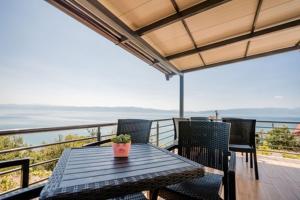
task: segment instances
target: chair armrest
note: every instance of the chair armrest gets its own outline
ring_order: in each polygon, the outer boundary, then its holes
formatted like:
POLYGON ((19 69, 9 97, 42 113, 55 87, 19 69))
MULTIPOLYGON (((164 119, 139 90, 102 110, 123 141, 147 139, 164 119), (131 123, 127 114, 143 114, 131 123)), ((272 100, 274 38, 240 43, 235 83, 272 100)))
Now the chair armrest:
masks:
POLYGON ((96 146, 107 143, 111 142, 111 139, 106 139, 108 140, 99 141, 91 143, 89 143, 85 145, 83 145, 83 147, 87 147, 96 146))
POLYGON ((231 200, 235 200, 236 198, 236 183, 235 179, 236 163, 236 153, 231 151, 230 153, 231 153, 229 162, 228 173, 228 181, 229 193, 228 191, 229 199, 231 200))
POLYGON ((17 166, 25 164, 28 164, 29 165, 30 158, 20 158, 22 159, 18 159, 10 160, 0 161, 0 168, 4 168, 9 167, 17 166))
POLYGON ((22 169, 21 184, 22 188, 28 187, 29 183, 29 172, 30 158, 24 158, 20 159, 10 160, 5 161, 1 161, 0 164, 0 168, 3 168, 17 166, 21 165, 22 169))
POLYGON ((41 183, 43 184, 35 184, 30 186, 26 188, 19 189, 6 193, 0 195, 0 199, 3 200, 30 200, 39 197, 42 190, 45 185, 45 183, 41 183))

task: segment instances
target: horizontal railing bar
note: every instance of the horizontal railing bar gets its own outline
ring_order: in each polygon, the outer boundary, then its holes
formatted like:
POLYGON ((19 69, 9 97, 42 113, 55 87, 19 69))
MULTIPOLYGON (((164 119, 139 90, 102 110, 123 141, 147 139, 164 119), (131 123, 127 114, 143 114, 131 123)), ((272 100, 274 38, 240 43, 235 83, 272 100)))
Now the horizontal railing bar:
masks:
POLYGON ((101 138, 111 136, 115 136, 117 134, 112 134, 108 135, 101 135, 101 138))
POLYGON ((279 147, 292 149, 296 148, 300 149, 300 147, 294 146, 288 146, 274 145, 270 145, 270 144, 267 146, 272 147, 279 147))
POLYGON ((169 144, 173 144, 175 142, 173 141, 169 142, 168 142, 163 145, 168 146, 169 144))
POLYGON ((104 123, 100 124, 95 124, 81 125, 65 126, 55 127, 39 128, 21 129, 2 130, 0 130, 0 136, 9 135, 22 134, 26 134, 40 132, 47 132, 56 131, 71 130, 76 129, 93 128, 110 126, 114 126, 118 124, 116 123, 104 123))
POLYGON ((257 151, 266 152, 282 153, 297 155, 300 155, 300 153, 296 152, 287 151, 273 150, 258 149, 257 150, 257 151))
POLYGON ((166 133, 168 133, 174 131, 174 129, 169 130, 165 131, 159 133, 159 135, 166 133))
MULTIPOLYGON (((64 126, 54 127, 38 128, 20 129, 1 130, 0 131, 0 136, 9 135, 21 134, 25 134, 41 132, 61 131, 68 130, 76 129, 93 128, 110 126, 114 126, 118 124, 116 123, 102 123, 98 124, 92 124, 80 125, 64 126)), ((151 120, 154 122, 167 121, 172 120, 171 118, 167 118, 165 119, 159 119, 151 120)))
MULTIPOLYGON (((259 138, 259 134, 260 135, 265 135, 266 136, 271 134, 267 132, 256 132, 256 133, 258 136, 255 137, 258 138, 259 138)), ((300 135, 293 135, 296 137, 300 137, 300 135)))
POLYGON ((160 137, 159 141, 173 137, 174 139, 174 135, 172 135, 167 137, 161 138, 160 137))
MULTIPOLYGON (((50 160, 44 161, 37 163, 32 164, 28 167, 32 168, 30 167, 35 167, 41 165, 53 162, 59 160, 59 158, 54 158, 56 159, 52 159, 50 160)), ((0 172, 0 176, 10 173, 12 173, 18 171, 22 169, 23 168, 20 167, 16 168, 2 172, 0 172)))
POLYGON ((275 127, 277 126, 272 127, 258 126, 256 126, 257 130, 259 128, 272 128, 270 129, 276 128, 283 129, 281 128, 286 128, 294 130, 300 130, 299 128, 295 128, 285 127, 277 127, 279 126, 275 127))
POLYGON ((39 145, 34 146, 22 147, 14 148, 12 149, 8 149, 0 151, 0 154, 9 153, 17 151, 27 150, 32 149, 45 147, 47 146, 58 145, 62 144, 75 142, 87 140, 96 139, 97 137, 95 136, 93 137, 91 137, 78 139, 65 141, 52 143, 39 145))
MULTIPOLYGON (((263 120, 256 120, 256 123, 280 123, 295 124, 299 124, 300 122, 300 121, 277 121, 263 120)), ((217 119, 219 120, 214 120, 212 121, 217 121, 222 122, 222 119, 217 119)))
MULTIPOLYGON (((16 187, 18 188, 14 188, 10 190, 8 190, 2 193, 0 193, 0 195, 4 195, 7 194, 11 192, 17 191, 18 190, 22 188, 20 187, 16 187)), ((49 177, 47 178, 45 178, 35 182, 31 183, 29 183, 29 186, 31 186, 38 183, 45 181, 49 179, 49 177)))
MULTIPOLYGON (((1 136, 6 135, 23 134, 26 134, 40 132, 44 132, 59 131, 76 129, 93 128, 110 126, 114 126, 118 124, 116 123, 101 123, 99 124, 93 124, 81 125, 63 126, 55 127, 39 128, 19 129, 4 130, 0 130, 0 134, 1 136)), ((258 123, 278 123, 295 124, 299 124, 300 122, 294 122, 296 121, 291 122, 283 121, 273 121, 261 120, 257 120, 258 123)), ((166 118, 168 119, 159 119, 153 120, 153 122, 168 121, 173 119, 169 118, 166 118)))
POLYGON ((10 173, 16 172, 22 169, 20 168, 22 167, 17 167, 19 168, 16 168, 2 172, 0 172, 0 176, 10 173))
POLYGON ((173 126, 173 124, 166 124, 168 125, 159 126, 159 128, 168 127, 169 126, 173 126))
POLYGON ((50 178, 48 177, 43 179, 42 179, 35 182, 29 184, 29 185, 33 185, 47 180, 50 178))
POLYGON ((159 119, 151 120, 154 122, 167 121, 172 120, 172 118, 166 118, 164 119, 159 119))
POLYGON ((30 165, 30 167, 34 167, 45 164, 50 163, 56 161, 60 160, 58 159, 60 158, 54 158, 56 159, 46 160, 48 161, 44 161, 37 163, 33 163, 35 164, 30 165))
MULTIPOLYGON (((160 132, 159 135, 160 135, 170 132, 174 131, 174 129, 166 131, 163 132, 160 132)), ((150 137, 156 137, 157 134, 152 134, 154 135, 150 135, 150 137)))
POLYGON ((280 123, 295 124, 299 124, 300 122, 294 121, 291 122, 290 120, 290 122, 286 121, 274 121, 260 120, 256 120, 257 123, 280 123))

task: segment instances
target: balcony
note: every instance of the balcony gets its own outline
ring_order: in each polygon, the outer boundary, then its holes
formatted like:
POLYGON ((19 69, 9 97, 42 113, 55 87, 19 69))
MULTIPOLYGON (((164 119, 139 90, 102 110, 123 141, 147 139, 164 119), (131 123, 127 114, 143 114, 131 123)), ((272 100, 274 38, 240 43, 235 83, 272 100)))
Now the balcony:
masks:
MULTIPOLYGON (((275 148, 266 149, 262 147, 266 138, 267 133, 261 130, 267 131, 284 125, 292 131, 297 131, 296 122, 257 121, 257 143, 261 145, 258 148, 258 164, 260 179, 255 181, 254 171, 245 160, 245 155, 237 154, 236 182, 236 191, 237 199, 299 199, 300 176, 300 159, 285 158, 288 157, 299 157, 299 147, 280 147, 281 149, 275 148), (283 149, 289 149, 293 149, 288 151, 283 149)), ((106 140, 110 138, 115 134, 116 128, 116 123, 106 123, 102 124, 95 124, 44 128, 9 130, 4 130, 0 131, 1 138, 7 137, 22 136, 30 134, 37 134, 56 133, 59 131, 88 131, 92 134, 89 136, 75 138, 64 138, 68 140, 63 140, 31 146, 17 146, 13 148, 0 149, 1 160, 12 159, 34 156, 30 158, 30 170, 29 174, 30 184, 32 186, 46 182, 55 164, 58 160, 63 149, 69 147, 78 147, 94 141, 102 141, 103 145, 108 145, 106 140), (35 155, 40 154, 48 155, 43 158, 35 155), (50 154, 55 156, 48 160, 50 154)), ((174 129, 172 119, 159 119, 153 121, 151 132, 150 142, 154 145, 161 147, 166 147, 170 145, 174 142, 174 129)), ((9 183, 1 181, 1 193, 7 193, 22 186, 19 184, 21 167, 7 168, 1 171, 0 175, 4 180, 12 177, 14 181, 9 183)))
MULTIPOLYGON (((184 117, 184 74, 239 62, 287 52, 300 50, 300 2, 292 1, 279 2, 258 0, 245 2, 228 0, 194 1, 144 1, 102 1, 88 0, 84 1, 76 0, 45 0, 49 3, 123 49, 161 72, 167 80, 175 76, 179 76, 179 116, 184 117)), ((65 148, 80 147, 95 141, 99 142, 104 146, 109 144, 110 138, 116 134, 116 123, 93 124, 13 130, 0 130, 0 140, 3 147, 0 151, 1 161, 16 159, 23 159, 14 162, 23 167, 7 167, 3 161, 0 166, 5 168, 0 170, 0 193, 8 193, 22 187, 34 186, 47 182, 48 178, 65 148), (57 135, 57 133, 64 133, 64 137, 60 137, 54 141, 48 141, 28 146, 21 138, 35 134, 33 137, 49 134, 57 135), (69 131, 77 134, 66 135, 69 131), (29 165, 29 171, 25 166, 29 165)), ((238 154, 237 160, 236 183, 236 191, 237 199, 300 199, 299 191, 300 187, 299 136, 299 122, 257 121, 256 131, 257 137, 255 142, 258 146, 258 164, 260 179, 256 181, 253 171, 245 160, 245 155, 238 154), (271 130, 276 135, 279 131, 293 137, 293 142, 285 142, 287 138, 276 138, 283 141, 272 141, 269 137, 271 130)), ((174 138, 174 129, 172 119, 158 119, 153 121, 149 142, 158 147, 166 148, 176 142, 174 138)), ((76 33, 71 31, 69 35, 76 33)), ((116 59, 114 55, 109 57, 116 59)))

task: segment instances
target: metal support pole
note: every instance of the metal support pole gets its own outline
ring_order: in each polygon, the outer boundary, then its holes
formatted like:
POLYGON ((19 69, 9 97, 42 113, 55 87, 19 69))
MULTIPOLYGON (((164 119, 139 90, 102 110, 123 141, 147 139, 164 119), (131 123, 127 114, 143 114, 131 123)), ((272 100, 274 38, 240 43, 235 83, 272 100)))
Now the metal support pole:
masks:
POLYGON ((180 99, 179 106, 179 117, 182 118, 184 117, 184 76, 182 75, 178 76, 180 77, 180 97, 179 101, 180 99))
POLYGON ((100 142, 101 140, 101 129, 100 131, 101 127, 99 127, 101 126, 97 127, 97 141, 100 142))
POLYGON ((159 146, 159 121, 157 121, 156 128, 156 146, 159 146))

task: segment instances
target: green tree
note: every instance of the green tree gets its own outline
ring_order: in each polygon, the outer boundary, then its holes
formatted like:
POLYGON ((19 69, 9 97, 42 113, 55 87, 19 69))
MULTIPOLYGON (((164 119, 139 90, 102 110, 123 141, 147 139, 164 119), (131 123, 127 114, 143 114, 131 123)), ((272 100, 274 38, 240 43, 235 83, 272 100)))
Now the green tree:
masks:
POLYGON ((278 149, 293 150, 292 147, 296 147, 298 146, 298 142, 296 138, 290 131, 287 126, 283 126, 283 127, 274 128, 270 131, 268 133, 266 140, 267 141, 269 146, 274 149, 278 149))

